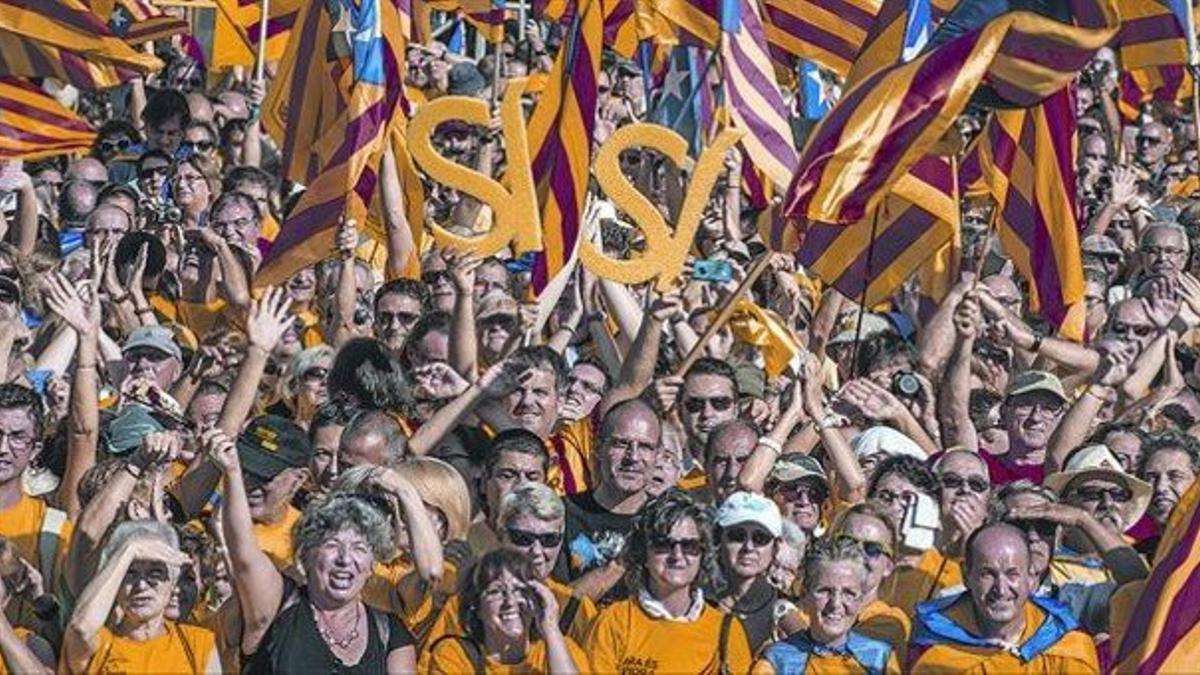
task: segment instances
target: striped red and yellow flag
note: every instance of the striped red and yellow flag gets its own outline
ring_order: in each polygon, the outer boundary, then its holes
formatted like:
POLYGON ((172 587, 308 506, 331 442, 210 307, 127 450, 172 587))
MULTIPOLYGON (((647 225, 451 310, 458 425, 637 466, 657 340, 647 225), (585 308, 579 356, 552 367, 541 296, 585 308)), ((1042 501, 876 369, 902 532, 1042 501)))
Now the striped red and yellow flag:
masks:
POLYGON ((768 52, 761 18, 754 2, 750 0, 738 0, 736 22, 727 21, 721 44, 721 54, 725 103, 734 126, 746 132, 740 142, 751 162, 780 190, 786 189, 796 168, 795 143, 789 120, 789 112, 779 88, 768 52))
POLYGON ((1079 342, 1083 339, 1084 287, 1076 196, 1075 157, 1076 153, 1074 97, 1070 88, 1065 88, 1029 110, 996 111, 965 160, 961 180, 966 185, 981 179, 995 200, 997 229, 1003 249, 1031 286, 1031 304, 1062 336, 1079 342))
MULTIPOLYGON (((238 65, 251 66, 256 62, 262 12, 261 0, 214 0, 216 9, 211 63, 214 71, 238 65)), ((271 0, 268 7, 266 60, 270 62, 282 59, 299 11, 305 0, 271 0)))
POLYGON ((280 283, 300 269, 330 256, 339 219, 346 216, 364 224, 378 183, 378 168, 389 126, 401 109, 405 50, 401 19, 394 0, 340 0, 306 5, 297 19, 295 40, 290 42, 266 108, 273 114, 263 120, 284 150, 285 177, 306 184, 308 188, 284 223, 257 276, 256 283, 263 285, 280 283))
POLYGON ((504 36, 504 24, 508 16, 505 3, 501 0, 418 0, 418 10, 422 17, 419 22, 423 27, 418 31, 425 40, 430 32, 431 11, 437 11, 458 16, 472 26, 488 41, 494 43, 500 42, 504 36))
POLYGON ((116 86, 127 80, 161 69, 162 63, 152 55, 134 49, 116 35, 79 0, 0 0, 0 75, 22 77, 53 77, 85 90, 116 86))
POLYGON ((1112 672, 1145 674, 1194 672, 1200 659, 1200 602, 1195 601, 1200 575, 1200 482, 1196 481, 1185 493, 1173 511, 1158 546, 1151 575, 1145 582, 1135 582, 1128 588, 1137 595, 1122 594, 1122 587, 1114 598, 1125 595, 1113 610, 1113 643, 1116 649, 1112 672))
POLYGON ((1192 79, 1187 67, 1188 60, 1186 27, 1170 2, 1166 0, 1124 0, 1120 7, 1122 25, 1116 40, 1121 68, 1119 110, 1128 119, 1135 119, 1139 113, 1142 104, 1152 101, 1180 102, 1192 96, 1192 79))
POLYGON ((824 223, 810 223, 804 230, 798 256, 808 271, 850 298, 863 299, 865 305, 872 306, 888 300, 899 287, 938 250, 957 235, 958 211, 956 178, 952 162, 945 158, 928 156, 917 163, 904 175, 871 216, 848 226, 824 223))
POLYGON ((880 7, 880 0, 763 0, 766 39, 773 59, 784 70, 795 71, 797 59, 805 59, 816 63, 845 77, 849 72, 867 38, 880 7))
POLYGON ((34 160, 52 156, 83 153, 91 149, 96 133, 84 119, 27 80, 6 77, 0 79, 0 161, 20 160, 34 160))
POLYGON ((655 6, 658 13, 670 23, 683 41, 712 48, 718 48, 721 44, 723 20, 737 15, 739 9, 737 0, 658 0, 655 6))
POLYGON ((1067 25, 1034 13, 1014 12, 1003 15, 912 60, 880 69, 853 86, 815 130, 800 158, 799 167, 784 204, 786 216, 818 222, 849 224, 864 220, 916 162, 935 150, 979 87, 985 84, 1009 106, 1031 107, 1069 84, 1097 50, 1110 42, 1120 25, 1114 0, 1079 0, 1074 25, 1067 25))
POLYGON ((184 17, 168 14, 146 0, 93 0, 92 8, 99 18, 107 23, 112 33, 134 46, 148 42, 164 39, 190 31, 190 25, 184 17))

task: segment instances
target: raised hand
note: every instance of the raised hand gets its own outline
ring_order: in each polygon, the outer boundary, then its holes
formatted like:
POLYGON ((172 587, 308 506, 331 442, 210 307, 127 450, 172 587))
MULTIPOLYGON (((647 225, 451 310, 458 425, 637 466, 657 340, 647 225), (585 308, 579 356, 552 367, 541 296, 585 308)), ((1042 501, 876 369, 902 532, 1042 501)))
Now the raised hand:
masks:
POLYGON ((461 394, 469 387, 469 383, 460 374, 447 364, 442 362, 432 362, 414 370, 413 377, 415 381, 414 394, 418 399, 441 400, 455 398, 461 394))
POLYGON ((907 410, 902 402, 891 392, 868 379, 853 379, 845 385, 839 395, 841 401, 857 409, 865 419, 877 421, 893 420, 902 415, 907 410))
POLYGON ((961 300, 955 309, 952 319, 955 330, 959 338, 964 341, 976 339, 979 335, 979 328, 982 322, 982 313, 978 299, 973 295, 968 295, 961 300))
POLYGON ((154 537, 143 535, 136 535, 127 540, 125 547, 132 556, 132 560, 143 560, 163 563, 169 567, 178 568, 189 564, 193 561, 188 555, 171 546, 162 540, 154 537))
POLYGON ((288 313, 292 300, 288 298, 284 289, 277 287, 268 287, 260 299, 252 302, 247 325, 247 331, 250 345, 260 348, 269 354, 273 351, 283 336, 295 321, 295 317, 288 313))
POLYGON ((144 437, 131 458, 131 463, 144 470, 150 467, 165 464, 175 459, 179 454, 182 444, 181 438, 175 432, 151 432, 144 437))
POLYGON ((235 443, 231 440, 218 428, 212 428, 201 432, 200 440, 203 451, 221 471, 224 475, 229 476, 240 472, 240 461, 235 443))
POLYGON ((1099 346, 1101 353, 1100 363, 1092 376, 1092 383, 1106 387, 1115 387, 1123 383, 1128 376, 1136 354, 1136 350, 1110 345, 1106 343, 1099 346))
POLYGON ((96 292, 90 294, 91 303, 85 302, 76 288, 61 274, 56 274, 48 279, 45 284, 45 300, 49 309, 57 315, 79 335, 92 335, 98 333, 100 321, 100 310, 96 292))
POLYGON ((349 259, 354 257, 356 250, 358 246, 359 234, 356 226, 356 222, 352 219, 345 219, 339 227, 335 239, 335 245, 338 252, 342 259, 349 259))
POLYGON ((1177 290, 1179 301, 1178 317, 1189 328, 1200 326, 1200 281, 1190 273, 1180 275, 1177 290))
POLYGON ((451 279, 457 291, 460 295, 473 293, 477 267, 484 261, 473 253, 454 250, 448 250, 443 253, 443 257, 446 262, 451 279))

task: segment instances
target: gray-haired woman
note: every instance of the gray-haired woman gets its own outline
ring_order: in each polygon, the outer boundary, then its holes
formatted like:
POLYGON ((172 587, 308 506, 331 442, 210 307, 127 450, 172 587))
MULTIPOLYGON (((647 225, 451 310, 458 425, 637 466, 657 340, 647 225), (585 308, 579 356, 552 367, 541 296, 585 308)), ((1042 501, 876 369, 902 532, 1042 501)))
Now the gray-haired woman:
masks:
POLYGON ((297 559, 305 577, 302 587, 283 577, 255 542, 236 446, 217 429, 203 436, 207 451, 224 474, 225 500, 223 519, 233 578, 242 613, 241 647, 244 673, 340 672, 345 673, 402 673, 415 671, 414 637, 395 616, 368 607, 362 600, 362 589, 371 575, 376 562, 391 559, 395 549, 393 532, 386 516, 360 496, 339 494, 311 504, 294 528, 297 559))

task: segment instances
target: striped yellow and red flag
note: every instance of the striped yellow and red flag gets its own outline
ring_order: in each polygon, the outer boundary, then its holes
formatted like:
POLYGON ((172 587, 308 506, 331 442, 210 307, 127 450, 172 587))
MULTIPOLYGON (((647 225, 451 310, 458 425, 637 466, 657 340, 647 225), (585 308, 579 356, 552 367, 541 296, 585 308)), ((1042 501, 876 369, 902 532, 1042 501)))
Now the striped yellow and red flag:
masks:
MULTIPOLYGON (((256 63, 262 13, 261 0, 215 0, 215 17, 211 65, 214 71, 237 65, 250 66, 256 63)), ((271 0, 268 7, 267 36, 265 59, 270 62, 282 59, 301 6, 305 4, 304 0, 271 0)))
POLYGON ((601 55, 607 38, 611 47, 623 56, 630 57, 636 48, 636 40, 630 39, 630 31, 637 26, 631 0, 579 0, 579 4, 556 2, 545 3, 542 7, 546 17, 559 19, 570 27, 558 52, 545 89, 530 118, 528 135, 533 176, 538 192, 543 233, 543 251, 536 258, 533 271, 533 287, 539 294, 569 260, 581 232, 581 218, 588 186, 596 116, 601 55))
POLYGON ((1113 622, 1113 644, 1116 650, 1111 672, 1144 675, 1195 672, 1200 658, 1200 602, 1196 601, 1200 577, 1200 480, 1188 489, 1174 509, 1158 545, 1153 568, 1149 579, 1129 585, 1128 590, 1137 594, 1123 593, 1124 587, 1114 597, 1113 622))
POLYGON ((0 161, 17 160, 33 160, 59 155, 84 153, 90 149, 97 134, 83 118, 25 79, 0 77, 0 161))
POLYGON ((1026 110, 996 111, 965 159, 961 179, 967 185, 982 179, 996 203, 996 226, 1004 251, 1031 285, 1031 306, 1066 338, 1079 341, 1083 340, 1084 286, 1076 196, 1075 157, 1076 153, 1074 97, 1070 88, 1065 88, 1037 106, 1026 110))
POLYGON ((796 58, 812 61, 844 77, 848 74, 870 32, 880 7, 880 0, 763 0, 766 39, 773 59, 783 70, 796 71, 796 58))
POLYGON ((146 42, 164 39, 190 31, 190 25, 184 17, 168 14, 146 0, 93 0, 92 8, 99 18, 105 22, 113 33, 132 45, 140 45, 146 42))
POLYGON ((1116 39, 1121 69, 1119 109, 1128 120, 1136 118, 1142 104, 1152 101, 1178 102, 1191 97, 1193 85, 1188 66, 1186 15, 1180 16, 1186 9, 1183 0, 1123 0, 1120 7, 1122 26, 1116 39))
POLYGON ((117 36, 79 0, 0 0, 0 75, 22 77, 53 77, 83 89, 94 89, 115 86, 129 79, 151 73, 161 68, 163 63, 152 55, 135 50, 117 36))
POLYGON ((815 130, 800 158, 799 167, 784 204, 786 216, 818 222, 849 224, 865 220, 913 165, 935 150, 978 89, 986 84, 992 94, 1012 107, 1031 107, 1069 84, 1097 50, 1109 43, 1120 26, 1114 0, 1075 0, 1073 26, 1030 12, 1014 12, 1003 15, 908 62, 884 67, 854 85, 815 130))
POLYGON ((289 42, 275 85, 265 105, 264 123, 283 149, 284 177, 307 185, 307 189, 285 221, 256 278, 258 285, 281 283, 298 270, 322 260, 331 253, 338 221, 345 216, 364 224, 376 190, 379 163, 392 119, 400 113, 405 43, 400 12, 393 0, 341 0, 304 5, 297 19, 295 39, 289 42))

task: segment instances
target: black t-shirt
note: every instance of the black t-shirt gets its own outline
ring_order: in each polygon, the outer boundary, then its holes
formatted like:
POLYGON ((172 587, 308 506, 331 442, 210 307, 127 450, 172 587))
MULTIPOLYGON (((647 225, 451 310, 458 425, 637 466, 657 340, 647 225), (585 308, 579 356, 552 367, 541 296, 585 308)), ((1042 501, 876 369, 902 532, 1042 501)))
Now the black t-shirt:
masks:
POLYGON ((415 644, 413 636, 397 617, 366 606, 365 628, 368 636, 367 648, 357 664, 348 666, 341 663, 320 635, 305 588, 296 586, 289 580, 285 580, 282 608, 271 625, 255 653, 244 658, 243 674, 248 675, 261 674, 342 673, 350 675, 387 675, 387 657, 392 651, 415 644))
MULTIPOLYGON (((569 496, 566 500, 565 539, 556 576, 565 581, 572 581, 620 556, 626 540, 634 528, 636 515, 613 514, 595 500, 592 491, 569 496)), ((604 605, 628 597, 628 590, 621 581, 603 597, 598 604, 604 605)))

